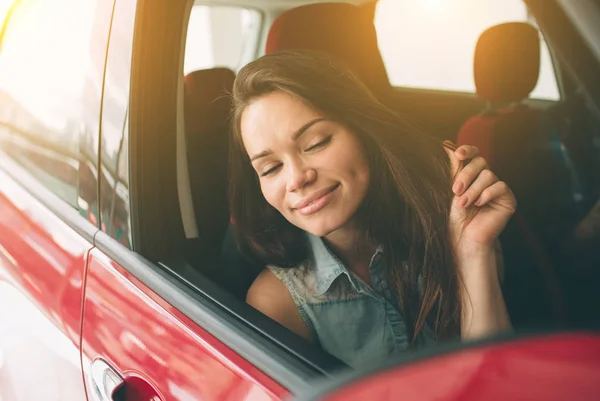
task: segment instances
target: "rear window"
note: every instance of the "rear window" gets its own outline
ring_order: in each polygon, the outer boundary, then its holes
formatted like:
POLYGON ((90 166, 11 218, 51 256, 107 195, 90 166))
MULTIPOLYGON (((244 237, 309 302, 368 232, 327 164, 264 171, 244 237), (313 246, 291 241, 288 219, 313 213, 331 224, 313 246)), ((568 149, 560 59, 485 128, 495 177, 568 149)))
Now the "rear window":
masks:
POLYGON ((255 10, 241 7, 196 5, 192 9, 189 21, 185 51, 184 74, 198 70, 216 67, 225 67, 237 72, 237 70, 255 57, 262 18, 260 13, 255 10))
MULTIPOLYGON (((479 35, 489 27, 505 22, 524 21, 532 21, 522 0, 380 0, 376 9, 375 22, 378 35, 379 45, 391 82, 393 86, 466 92, 476 92, 473 76, 473 55, 479 35)), ((541 67, 539 80, 537 86, 531 94, 531 98, 558 100, 560 96, 548 47, 542 37, 541 67)))

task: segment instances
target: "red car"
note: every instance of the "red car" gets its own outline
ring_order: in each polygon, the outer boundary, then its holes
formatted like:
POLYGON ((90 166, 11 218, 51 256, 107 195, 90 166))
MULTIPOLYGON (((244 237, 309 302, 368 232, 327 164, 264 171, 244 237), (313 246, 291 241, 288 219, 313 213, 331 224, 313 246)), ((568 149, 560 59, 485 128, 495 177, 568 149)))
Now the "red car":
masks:
POLYGON ((0 401, 130 400, 279 400, 294 397, 304 400, 600 400, 600 258, 598 254, 600 209, 600 3, 592 0, 356 0, 340 3, 282 0, 88 0, 12 0, 0 8, 0 344, 0 401), (311 48, 330 52, 348 62, 382 100, 436 136, 476 144, 498 174, 513 187, 521 208, 502 237, 505 260, 504 292, 516 334, 474 343, 447 343, 355 371, 245 304, 245 293, 261 268, 239 253, 232 238, 227 206, 227 131, 230 89, 237 69, 260 54, 287 48, 311 48))

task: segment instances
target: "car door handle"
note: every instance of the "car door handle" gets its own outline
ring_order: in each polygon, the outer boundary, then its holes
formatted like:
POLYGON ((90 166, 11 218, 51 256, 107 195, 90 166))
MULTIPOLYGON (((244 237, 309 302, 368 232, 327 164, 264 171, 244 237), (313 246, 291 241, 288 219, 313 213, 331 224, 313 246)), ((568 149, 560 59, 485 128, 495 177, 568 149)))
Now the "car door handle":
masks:
POLYGON ((116 401, 113 397, 116 390, 124 384, 123 378, 111 367, 104 361, 100 359, 97 359, 92 362, 90 375, 91 387, 92 387, 90 392, 91 398, 95 401, 116 401))

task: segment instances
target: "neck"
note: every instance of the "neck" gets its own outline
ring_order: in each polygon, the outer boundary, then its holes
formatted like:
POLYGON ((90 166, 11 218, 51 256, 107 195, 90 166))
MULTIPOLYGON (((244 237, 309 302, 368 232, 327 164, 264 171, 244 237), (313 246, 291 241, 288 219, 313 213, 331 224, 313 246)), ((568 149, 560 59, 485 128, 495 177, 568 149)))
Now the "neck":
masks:
POLYGON ((368 271, 368 267, 370 260, 376 249, 376 245, 371 242, 362 231, 355 228, 345 228, 334 231, 323 238, 326 243, 350 270, 357 272, 364 270, 368 271))

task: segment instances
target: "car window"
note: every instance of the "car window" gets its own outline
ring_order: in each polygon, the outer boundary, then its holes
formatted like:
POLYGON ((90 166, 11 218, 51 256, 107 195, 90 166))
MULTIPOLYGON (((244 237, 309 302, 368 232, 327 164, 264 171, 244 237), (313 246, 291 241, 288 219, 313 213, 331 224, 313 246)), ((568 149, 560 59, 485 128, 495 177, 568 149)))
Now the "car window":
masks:
POLYGON ((136 4, 128 2, 116 2, 110 37, 110 42, 107 55, 102 114, 100 187, 101 201, 101 229, 127 248, 132 248, 129 172, 130 163, 129 152, 129 103, 136 4))
MULTIPOLYGON (((376 10, 375 21, 380 49, 386 66, 391 83, 395 86, 466 92, 476 92, 473 76, 473 55, 479 35, 489 27, 505 22, 530 20, 526 7, 522 0, 418 0, 380 0, 376 10)), ((560 98, 559 92, 548 47, 542 37, 540 75, 538 83, 531 95, 532 98, 556 100, 560 98)))
POLYGON ((218 67, 226 67, 232 70, 236 71, 253 58, 256 53, 261 22, 261 14, 256 10, 238 7, 196 5, 192 9, 189 21, 186 43, 184 67, 184 74, 197 70, 218 67))
POLYGON ((0 54, 0 148, 58 196, 96 223, 90 214, 96 206, 98 137, 102 80, 107 42, 112 11, 112 2, 71 0, 21 0, 7 24, 0 54))

